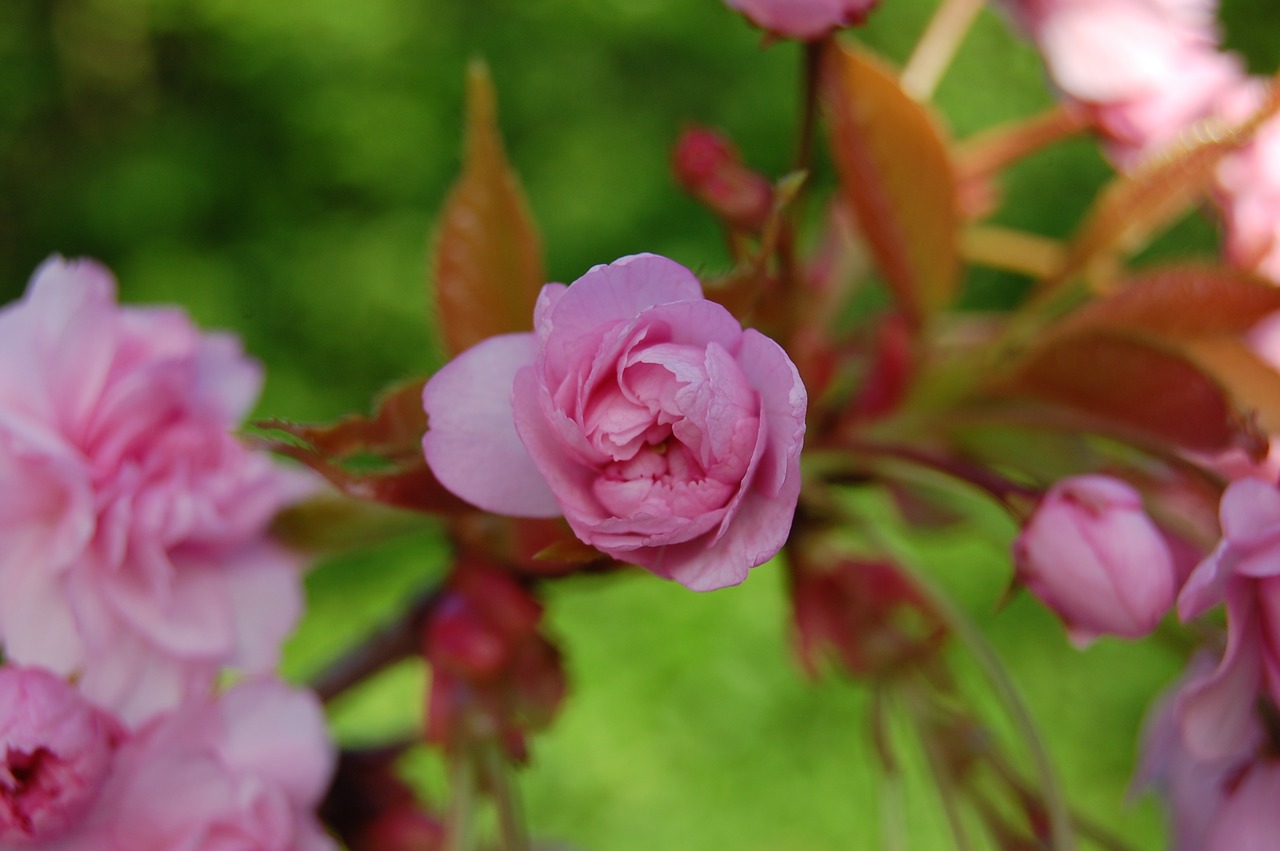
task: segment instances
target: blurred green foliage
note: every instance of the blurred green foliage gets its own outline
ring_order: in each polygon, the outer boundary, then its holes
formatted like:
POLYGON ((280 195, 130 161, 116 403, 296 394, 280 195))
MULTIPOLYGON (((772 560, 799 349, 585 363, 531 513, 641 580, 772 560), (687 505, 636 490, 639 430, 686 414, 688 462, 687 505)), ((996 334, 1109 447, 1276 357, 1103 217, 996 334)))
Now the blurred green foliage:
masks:
MULTIPOLYGON (((97 256, 117 271, 125 300, 181 302, 206 326, 234 328, 270 369, 260 413, 316 421, 365 407, 381 387, 439 366, 424 289, 432 219, 458 167, 462 80, 468 58, 485 57, 500 92, 503 130, 544 235, 552 279, 570 281, 591 266, 638 250, 665 253, 697 268, 716 268, 725 258, 714 222, 677 191, 667 172, 668 147, 685 121, 727 129, 756 168, 779 175, 790 163, 799 62, 795 45, 761 46, 761 37, 715 0, 309 0, 5 0, 0 5, 0 297, 14 298, 37 263, 50 252, 97 256)), ((841 849, 873 847, 887 789, 867 744, 863 688, 803 683, 788 656, 784 591, 779 572, 763 568, 742 588, 701 596, 643 576, 573 580, 553 589, 549 607, 553 629, 563 638, 575 691, 557 728, 537 741, 524 789, 536 833, 596 849, 841 849)), ((1121 808, 1144 703, 1176 671, 1176 658, 1159 647, 1102 642, 1083 654, 1067 647, 1053 620, 1025 597, 996 612, 1009 572, 1005 549, 1012 530, 1001 517, 978 514, 964 536, 908 537, 884 508, 869 507, 892 538, 979 618, 1026 694, 1079 807, 1147 848, 1158 847, 1155 807, 1121 808)), ((375 551, 330 560, 312 575, 313 611, 290 648, 289 672, 303 678, 395 611, 443 570, 447 556, 431 527, 375 551)), ((938 103, 958 137, 1051 105, 1038 58, 990 11, 983 14, 938 93, 938 103)), ((1010 172, 998 221, 1049 235, 1066 235, 1109 171, 1091 142, 1056 146, 1010 172)), ((335 729, 348 742, 410 731, 418 716, 425 672, 407 664, 335 706, 335 729)), ((1280 64, 1271 0, 1225 0, 1227 36, 1259 72, 1280 64)), ((931 0, 886 0, 860 38, 900 63, 933 7, 931 0)), ((911 848, 945 847, 944 828, 929 787, 916 771, 905 779, 911 848)), ((1213 224, 1193 218, 1154 248, 1155 255, 1214 249, 1213 224)), ((978 270, 968 279, 968 304, 1005 304, 1019 279, 978 270)), ((441 792, 437 766, 420 758, 410 767, 427 788, 441 792)))

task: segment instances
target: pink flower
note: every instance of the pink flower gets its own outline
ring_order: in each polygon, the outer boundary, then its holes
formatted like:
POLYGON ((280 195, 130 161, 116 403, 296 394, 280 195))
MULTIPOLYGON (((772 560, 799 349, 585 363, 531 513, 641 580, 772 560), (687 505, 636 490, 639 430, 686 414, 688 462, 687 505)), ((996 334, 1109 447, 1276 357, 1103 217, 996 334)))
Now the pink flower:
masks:
POLYGON ((1102 131, 1111 139, 1110 155, 1126 167, 1178 139, 1192 123, 1213 115, 1218 99, 1244 79, 1243 63, 1236 55, 1219 52, 1214 0, 1009 0, 1008 5, 1042 52, 1051 77, 1064 94, 1092 109, 1102 131))
POLYGON ((88 703, 74 688, 49 672, 36 668, 0 667, 0 848, 43 847, 75 826, 95 802, 109 773, 114 752, 126 733, 112 717, 88 703))
MULTIPOLYGON (((1263 274, 1280 284, 1280 118, 1272 118, 1260 127, 1251 143, 1244 149, 1224 160, 1217 172, 1216 198, 1226 221, 1226 255, 1234 265, 1263 274)), ((1224 106, 1229 123, 1237 123, 1248 118, 1265 104, 1267 93, 1266 81, 1254 77, 1239 86, 1235 97, 1224 106)), ((1262 351, 1275 363, 1278 356, 1273 343, 1269 350, 1262 351)))
POLYGON ((0 311, 0 639, 10 660, 76 676, 85 695, 132 723, 193 693, 203 693, 224 664, 255 671, 270 670, 301 606, 295 560, 266 540, 266 528, 279 507, 300 494, 299 479, 282 471, 263 453, 251 452, 229 434, 259 393, 261 372, 230 335, 202 335, 178 310, 119 307, 110 273, 93 262, 52 259, 37 271, 24 298, 0 311))
POLYGON ((730 8, 741 13, 758 26, 778 35, 807 41, 819 39, 834 29, 852 26, 862 23, 870 11, 878 4, 879 0, 724 0, 730 8))
POLYGON ((1164 536, 1143 511, 1141 496, 1127 483, 1101 474, 1066 478, 1050 488, 1013 545, 1018 578, 1065 622, 1074 641, 1084 643, 1104 633, 1135 638, 1151 631, 1174 602, 1176 568, 1164 536))
POLYGON ((40 846, 45 851, 187 851, 191 849, 243 849, 247 851, 332 851, 337 845, 323 833, 313 814, 327 787, 334 768, 334 755, 326 735, 323 711, 310 693, 294 691, 273 680, 239 685, 214 702, 198 699, 152 720, 118 750, 112 772, 91 812, 64 839, 40 846))
POLYGON ((1227 613, 1228 642, 1223 660, 1216 671, 1189 684, 1180 701, 1184 737, 1189 747, 1202 758, 1211 758, 1239 750, 1249 734, 1255 703, 1260 692, 1280 704, 1280 491, 1275 486, 1251 477, 1233 482, 1223 495, 1219 514, 1224 537, 1216 549, 1192 573, 1178 599, 1179 615, 1186 621, 1225 600, 1227 613))
POLYGON ((799 455, 805 428, 806 393, 795 368, 779 345, 753 330, 745 330, 722 306, 704 299, 696 276, 670 259, 642 254, 592 269, 570 287, 552 283, 543 288, 536 307, 533 332, 491 338, 464 352, 429 381, 423 395, 431 425, 424 439, 425 458, 442 483, 457 495, 489 511, 518 516, 565 516, 579 539, 616 558, 635 563, 699 591, 735 585, 779 550, 789 534, 800 488, 799 455))
MULTIPOLYGON (((1257 758, 1256 753, 1265 738, 1260 725, 1252 720, 1238 751, 1207 759, 1200 758, 1187 749, 1181 734, 1178 709, 1182 690, 1214 667, 1215 662, 1204 653, 1193 659, 1183 680, 1154 703, 1145 721, 1141 742, 1141 759, 1134 789, 1153 788, 1163 799, 1170 823, 1171 851, 1238 851, 1252 846, 1208 841, 1210 834, 1220 835, 1238 815, 1240 780, 1257 758)), ((1266 764, 1259 764, 1257 771, 1264 775, 1271 770, 1266 764)))

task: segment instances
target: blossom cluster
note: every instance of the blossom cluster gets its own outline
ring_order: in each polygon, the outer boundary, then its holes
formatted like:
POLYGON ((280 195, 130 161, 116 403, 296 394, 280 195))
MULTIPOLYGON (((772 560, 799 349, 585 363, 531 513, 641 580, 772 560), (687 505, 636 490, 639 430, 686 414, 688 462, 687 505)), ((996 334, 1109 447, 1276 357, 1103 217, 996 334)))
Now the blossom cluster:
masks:
MULTIPOLYGON (((1216 0, 1006 0, 1005 5, 1031 36, 1042 53, 1053 82, 1076 107, 1089 112, 1106 138, 1111 158, 1123 168, 1133 168, 1177 144, 1239 126, 1267 104, 1269 80, 1248 74, 1242 57, 1221 49, 1216 0)), ((1226 255, 1238 266, 1262 272, 1280 283, 1280 119, 1272 118, 1259 128, 1252 142, 1220 164, 1216 177, 1216 200, 1227 225, 1226 255)))
POLYGON ((328 783, 332 762, 322 711, 314 698, 274 679, 280 648, 301 612, 300 564, 266 533, 276 512, 311 489, 310 480, 240 443, 231 433, 259 395, 261 372, 230 335, 200 333, 179 309, 120 307, 111 275, 97 263, 52 258, 35 273, 24 298, 0 311, 0 647, 0 847, 136 851, 211 847, 216 843, 281 851, 334 848, 311 815, 328 783), (243 681, 225 692, 216 685, 231 671, 243 681))

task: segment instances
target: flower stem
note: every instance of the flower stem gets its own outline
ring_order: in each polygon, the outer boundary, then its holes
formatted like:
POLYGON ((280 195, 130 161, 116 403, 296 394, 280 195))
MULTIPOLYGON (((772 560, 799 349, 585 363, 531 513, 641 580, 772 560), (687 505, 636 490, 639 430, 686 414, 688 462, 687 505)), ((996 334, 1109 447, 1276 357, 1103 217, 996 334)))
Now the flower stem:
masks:
POLYGON ((1048 276, 1060 268, 1066 257, 1066 250, 1060 241, 1030 233, 1000 226, 984 224, 970 227, 962 233, 961 250, 965 259, 970 263, 1023 274, 1037 279, 1048 276))
POLYGON ((1081 110, 1059 105, 1034 115, 990 128, 962 142, 956 155, 957 171, 963 180, 993 175, 1009 165, 1054 143, 1078 134, 1089 127, 1089 119, 1081 110))
POLYGON ((516 792, 510 777, 510 767, 503 754, 501 744, 496 740, 491 740, 482 745, 482 772, 497 812, 502 851, 529 851, 528 837, 516 792))
POLYGON ((903 69, 900 79, 903 89, 916 100, 924 102, 931 99, 940 81, 945 74, 983 5, 984 0, 943 0, 930 21, 903 69))
POLYGON ((1054 851, 1073 851, 1077 847, 1069 809, 1058 777, 1053 768, 1046 749, 1027 708, 993 649, 970 619, 918 572, 914 576, 918 588, 938 615, 969 650, 983 671, 1029 751, 1042 794, 1050 829, 1050 848, 1054 851))
POLYGON ((447 816, 444 851, 474 851, 475 845, 474 836, 475 776, 474 755, 467 747, 450 755, 449 783, 452 796, 447 816))

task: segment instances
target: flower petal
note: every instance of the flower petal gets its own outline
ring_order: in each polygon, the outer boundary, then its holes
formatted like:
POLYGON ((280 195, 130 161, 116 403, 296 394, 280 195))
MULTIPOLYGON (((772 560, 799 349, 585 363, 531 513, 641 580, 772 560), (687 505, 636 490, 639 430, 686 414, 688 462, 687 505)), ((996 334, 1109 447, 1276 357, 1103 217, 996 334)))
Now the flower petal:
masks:
POLYGON ((536 341, 532 332, 491 337, 464 352, 440 370, 424 387, 423 400, 430 426, 422 442, 426 460, 441 483, 453 493, 479 507, 492 512, 521 517, 554 517, 561 513, 555 499, 517 432, 512 407, 513 382, 518 372, 535 359, 536 341))

